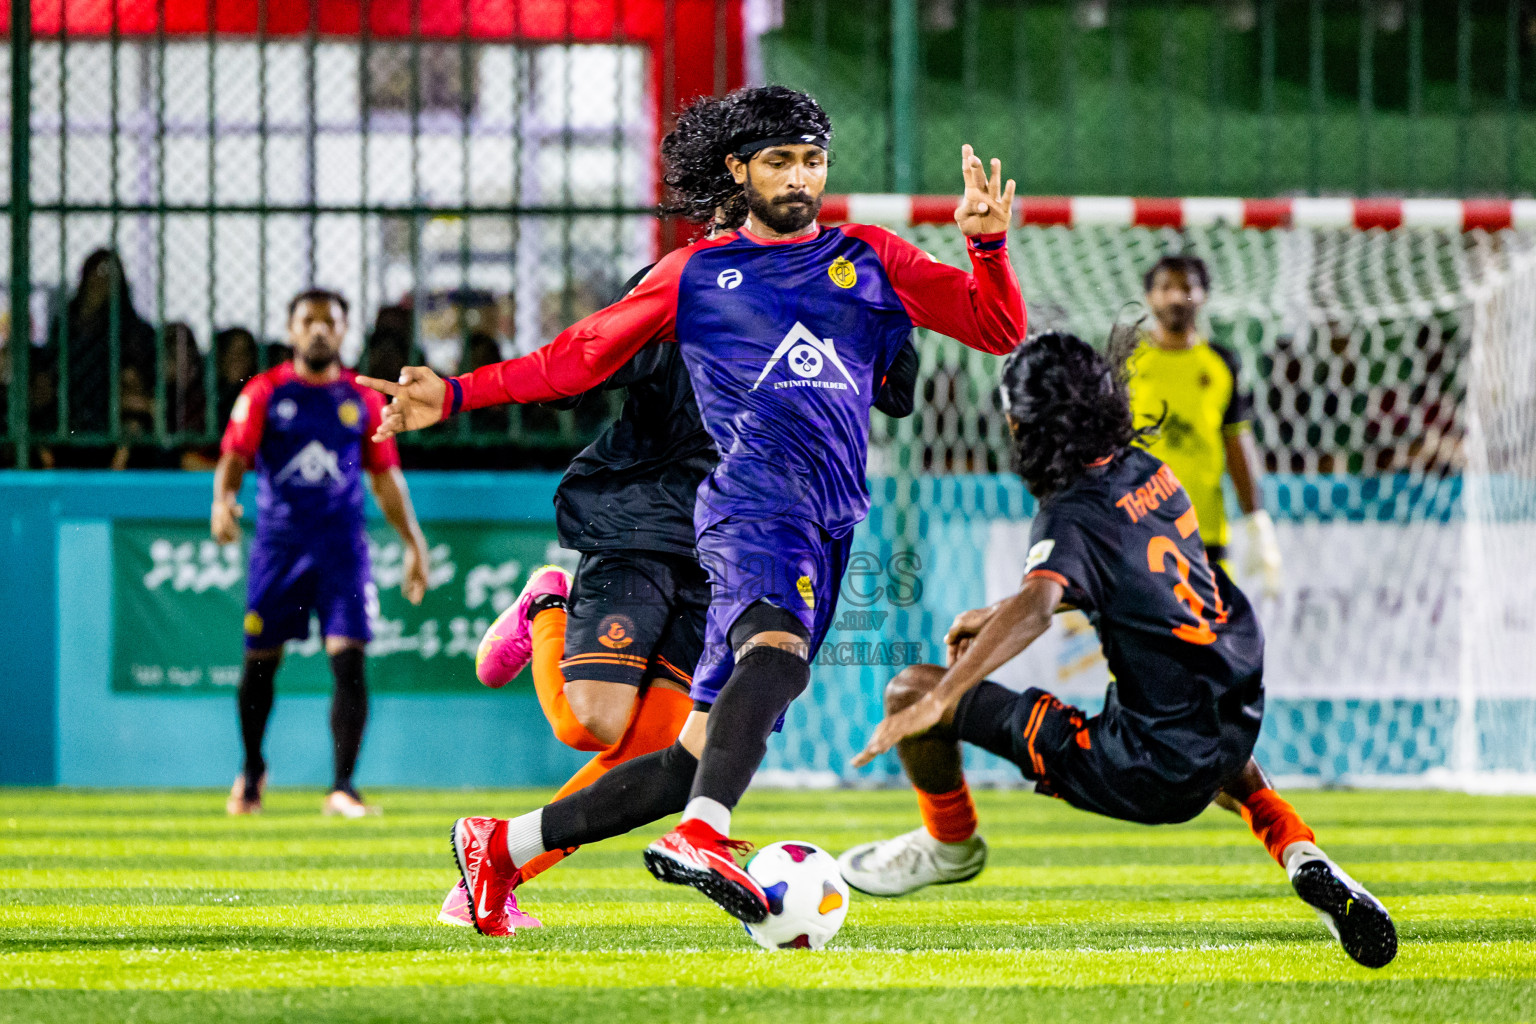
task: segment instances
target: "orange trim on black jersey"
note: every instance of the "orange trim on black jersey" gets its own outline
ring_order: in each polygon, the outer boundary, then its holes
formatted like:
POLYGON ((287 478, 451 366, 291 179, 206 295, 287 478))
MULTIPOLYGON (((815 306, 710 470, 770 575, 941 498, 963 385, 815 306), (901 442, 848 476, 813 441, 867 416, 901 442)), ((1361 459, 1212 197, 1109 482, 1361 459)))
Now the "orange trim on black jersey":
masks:
POLYGON ((593 653, 573 656, 560 662, 562 670, 567 666, 587 664, 614 664, 632 667, 645 668, 648 663, 646 659, 638 656, 617 654, 610 655, 593 653))
POLYGON ((682 670, 662 656, 658 654, 654 658, 661 666, 673 674, 677 681, 685 683, 687 685, 691 686, 693 681, 692 675, 682 670))
POLYGON ((1029 579, 1039 577, 1049 579, 1058 583, 1064 588, 1070 588, 1071 585, 1068 579, 1062 575, 1052 570, 1046 569, 1035 569, 1024 578, 1029 579))

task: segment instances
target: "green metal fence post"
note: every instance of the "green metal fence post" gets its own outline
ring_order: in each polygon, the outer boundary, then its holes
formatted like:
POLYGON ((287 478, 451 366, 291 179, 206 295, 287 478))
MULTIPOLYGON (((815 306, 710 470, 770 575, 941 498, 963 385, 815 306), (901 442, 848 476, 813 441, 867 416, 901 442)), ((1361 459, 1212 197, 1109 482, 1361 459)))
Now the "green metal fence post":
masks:
POLYGON ((30 356, 31 331, 30 314, 30 250, 31 196, 30 192, 31 26, 30 5, 26 2, 11 4, 11 22, 10 199, 11 203, 10 326, 9 340, 12 375, 9 411, 9 432, 14 448, 17 468, 29 466, 30 356))
POLYGON ((918 72, 918 13, 917 0, 892 0, 892 59, 891 66, 893 187, 897 193, 912 193, 916 184, 916 95, 918 72))
POLYGON ((1373 141, 1372 134, 1375 117, 1374 90, 1374 58, 1375 38, 1374 7, 1370 0, 1361 0, 1360 10, 1358 69, 1359 129, 1359 195, 1369 195, 1374 188, 1373 141))

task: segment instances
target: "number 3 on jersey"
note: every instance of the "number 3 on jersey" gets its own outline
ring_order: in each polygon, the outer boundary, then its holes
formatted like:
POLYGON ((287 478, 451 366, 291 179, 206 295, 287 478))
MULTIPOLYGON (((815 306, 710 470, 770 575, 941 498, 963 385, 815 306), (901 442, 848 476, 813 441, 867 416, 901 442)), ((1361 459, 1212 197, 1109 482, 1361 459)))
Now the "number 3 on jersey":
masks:
MULTIPOLYGON (((1190 582, 1191 563, 1170 536, 1160 534, 1153 537, 1147 547, 1148 568, 1155 573, 1168 572, 1167 559, 1172 556, 1177 580, 1174 585, 1174 594, 1188 609, 1195 619, 1195 625, 1181 624, 1172 629, 1174 636, 1191 643, 1208 646, 1216 641, 1217 636, 1204 614, 1207 603, 1196 591, 1190 582)), ((1187 538, 1199 528, 1195 511, 1192 507, 1177 519, 1176 526, 1182 538, 1187 538)), ((1227 614, 1213 585, 1211 602, 1217 625, 1227 622, 1227 614)))

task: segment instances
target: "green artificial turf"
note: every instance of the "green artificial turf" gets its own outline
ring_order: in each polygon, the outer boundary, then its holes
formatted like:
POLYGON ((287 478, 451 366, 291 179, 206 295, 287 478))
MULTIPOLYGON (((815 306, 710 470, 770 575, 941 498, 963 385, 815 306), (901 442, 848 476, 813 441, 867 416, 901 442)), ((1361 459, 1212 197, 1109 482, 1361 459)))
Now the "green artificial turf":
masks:
MULTIPOLYGON (((976 881, 890 901, 855 896, 845 929, 827 951, 762 953, 731 920, 695 893, 653 882, 637 855, 657 827, 586 849, 522 890, 525 904, 547 927, 496 940, 433 923, 441 898, 456 878, 446 840, 451 819, 464 813, 515 813, 540 803, 543 793, 372 792, 385 815, 356 822, 320 818, 318 794, 274 791, 262 818, 229 820, 217 792, 83 792, 0 790, 0 1021, 500 1021, 705 1022, 1099 1020, 1351 1021, 1536 1021, 1536 800, 1429 793, 1300 792, 1291 795, 1327 850, 1384 901, 1398 921, 1402 952, 1386 970, 1368 971, 1350 962, 1236 817, 1214 809, 1188 825, 1153 829, 1107 821, 1023 792, 978 793, 990 865, 976 881)), ((738 834, 759 841, 805 839, 835 851, 917 825, 910 792, 751 792, 736 816, 738 834)))

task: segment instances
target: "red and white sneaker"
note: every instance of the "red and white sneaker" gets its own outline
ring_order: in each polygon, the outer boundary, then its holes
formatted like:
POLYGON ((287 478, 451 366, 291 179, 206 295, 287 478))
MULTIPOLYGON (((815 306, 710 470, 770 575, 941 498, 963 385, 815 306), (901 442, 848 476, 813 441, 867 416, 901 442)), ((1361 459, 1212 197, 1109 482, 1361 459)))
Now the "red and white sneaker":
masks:
MULTIPOLYGON (((470 902, 467 888, 461 879, 447 894, 436 920, 444 924, 472 928, 474 923, 470 908, 470 902)), ((509 890, 505 904, 511 930, 542 927, 541 921, 519 909, 515 890, 509 890)))
POLYGON ((687 819, 646 848, 643 855, 645 864, 655 878, 664 882, 693 886, 737 919, 749 924, 762 923, 769 914, 768 900, 760 885, 736 863, 733 854, 750 852, 752 843, 727 838, 699 819, 687 819))
POLYGON ((504 843, 506 822, 500 819, 481 817, 458 818, 451 830, 451 841, 455 860, 470 899, 468 907, 472 924, 482 934, 490 936, 512 935, 513 927, 507 911, 511 891, 520 881, 515 866, 508 871, 499 868, 495 861, 501 860, 510 868, 510 859, 503 850, 500 857, 493 858, 494 843, 504 843))
POLYGON ((545 594, 557 594, 568 598, 572 575, 557 565, 546 565, 534 570, 518 597, 491 625, 478 646, 476 656, 476 673, 480 681, 488 687, 499 688, 511 681, 531 660, 532 648, 530 607, 534 599, 545 594))

